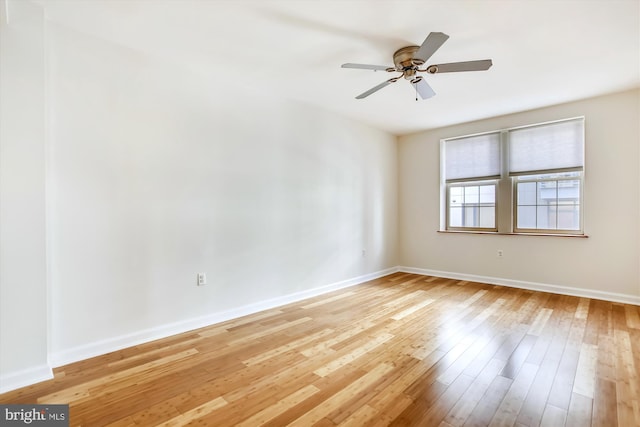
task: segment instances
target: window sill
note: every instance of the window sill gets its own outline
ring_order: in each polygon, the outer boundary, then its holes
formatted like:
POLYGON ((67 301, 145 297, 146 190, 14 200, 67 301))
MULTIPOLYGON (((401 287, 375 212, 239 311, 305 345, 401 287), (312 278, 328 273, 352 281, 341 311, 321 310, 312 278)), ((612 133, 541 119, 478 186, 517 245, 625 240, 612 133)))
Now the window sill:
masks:
POLYGON ((534 236, 557 237, 583 238, 587 238, 590 236, 583 234, 564 234, 542 233, 523 233, 519 232, 515 233, 506 233, 486 231, 466 231, 438 230, 437 233, 452 234, 478 234, 491 235, 514 236, 534 236))

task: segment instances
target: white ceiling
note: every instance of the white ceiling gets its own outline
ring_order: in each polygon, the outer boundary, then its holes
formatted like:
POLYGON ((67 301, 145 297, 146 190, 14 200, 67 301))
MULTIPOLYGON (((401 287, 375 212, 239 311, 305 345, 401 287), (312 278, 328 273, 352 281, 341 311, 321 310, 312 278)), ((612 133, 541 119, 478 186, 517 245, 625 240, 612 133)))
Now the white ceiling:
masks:
POLYGON ((50 20, 83 32, 157 56, 174 59, 212 78, 233 80, 260 91, 313 104, 395 134, 402 134, 565 102, 640 86, 640 0, 549 0, 345 1, 326 1, 110 0, 38 0, 50 20), (363 100, 355 100, 355 96, 389 78, 388 73, 339 68, 342 63, 349 62, 391 65, 393 52, 404 45, 420 44, 431 31, 447 33, 451 37, 433 56, 428 64, 491 58, 494 64, 489 71, 426 76, 437 95, 432 99, 416 102, 413 87, 402 79, 363 100))

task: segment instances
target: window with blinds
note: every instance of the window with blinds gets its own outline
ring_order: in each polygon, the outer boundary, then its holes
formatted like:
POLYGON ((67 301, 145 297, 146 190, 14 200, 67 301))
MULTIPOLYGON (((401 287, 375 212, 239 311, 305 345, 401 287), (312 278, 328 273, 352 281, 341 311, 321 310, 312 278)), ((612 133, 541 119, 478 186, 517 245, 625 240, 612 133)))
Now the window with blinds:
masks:
POLYGON ((447 140, 445 144, 444 156, 444 177, 447 195, 446 223, 449 230, 462 230, 497 231, 496 214, 497 205, 496 200, 496 184, 501 175, 501 161, 500 132, 494 132, 485 134, 447 140))
POLYGON ((583 234, 582 206, 583 201, 584 145, 584 117, 509 129, 482 134, 441 140, 441 180, 446 202, 444 223, 447 230, 460 231, 488 231, 512 233, 583 234), (510 218, 498 218, 498 204, 513 205, 510 218), (499 187, 511 190, 498 191, 499 187))
POLYGON ((514 231, 519 232, 572 233, 582 234, 582 177, 584 166, 584 119, 581 118, 508 130, 509 156, 509 176, 513 177, 513 184, 515 188, 514 214, 515 218, 514 231))

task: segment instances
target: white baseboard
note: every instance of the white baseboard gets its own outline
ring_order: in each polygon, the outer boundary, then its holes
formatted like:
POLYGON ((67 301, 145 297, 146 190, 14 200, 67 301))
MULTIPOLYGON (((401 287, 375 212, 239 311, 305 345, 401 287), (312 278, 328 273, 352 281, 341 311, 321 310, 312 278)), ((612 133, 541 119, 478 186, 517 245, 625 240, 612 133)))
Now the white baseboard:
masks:
POLYGON ((591 290, 551 284, 547 284, 532 282, 509 279, 468 274, 451 272, 400 266, 397 271, 403 272, 454 279, 459 280, 464 280, 523 289, 539 291, 565 295, 589 298, 636 305, 640 305, 640 297, 638 296, 595 290, 591 290))
POLYGON ((41 365, 35 367, 11 373, 5 374, 0 376, 0 393, 4 393, 16 389, 53 378, 53 373, 51 367, 47 365, 41 365))
POLYGON ((133 346, 226 321, 265 310, 270 309, 344 288, 360 284, 398 271, 397 266, 331 284, 262 301, 200 317, 163 325, 108 339, 90 343, 51 354, 50 361, 53 367, 57 367, 133 346))

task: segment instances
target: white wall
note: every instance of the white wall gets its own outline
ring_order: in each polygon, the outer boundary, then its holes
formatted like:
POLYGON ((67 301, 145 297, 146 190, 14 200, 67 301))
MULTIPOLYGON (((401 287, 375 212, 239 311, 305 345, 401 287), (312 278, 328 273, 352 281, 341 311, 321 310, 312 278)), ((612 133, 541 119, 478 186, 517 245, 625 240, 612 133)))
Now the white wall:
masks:
POLYGON ((228 70, 216 76, 202 76, 174 64, 151 57, 50 24, 48 35, 52 169, 51 196, 52 298, 52 348, 54 365, 152 336, 165 325, 194 325, 189 321, 298 293, 377 272, 397 265, 397 154, 395 137, 320 110, 246 87, 228 70), (196 272, 207 272, 208 286, 196 287, 196 272))
POLYGON ((640 91, 636 90, 562 105, 428 131, 399 138, 399 201, 400 262, 404 266, 446 273, 479 276, 501 282, 529 285, 550 285, 562 288, 577 288, 578 293, 598 295, 601 291, 632 301, 640 302, 640 274, 638 261, 640 257, 640 212, 639 208, 640 180, 640 106, 640 91), (583 115, 585 116, 586 148, 584 203, 585 232, 590 238, 543 237, 439 233, 439 139, 583 115), (495 257, 498 249, 505 251, 502 259, 495 257))
POLYGON ((42 9, 27 3, 12 2, 9 10, 5 1, 0 0, 0 380, 0 391, 49 377, 52 373, 47 364, 47 294, 46 271, 45 214, 45 128, 44 20, 42 9))

